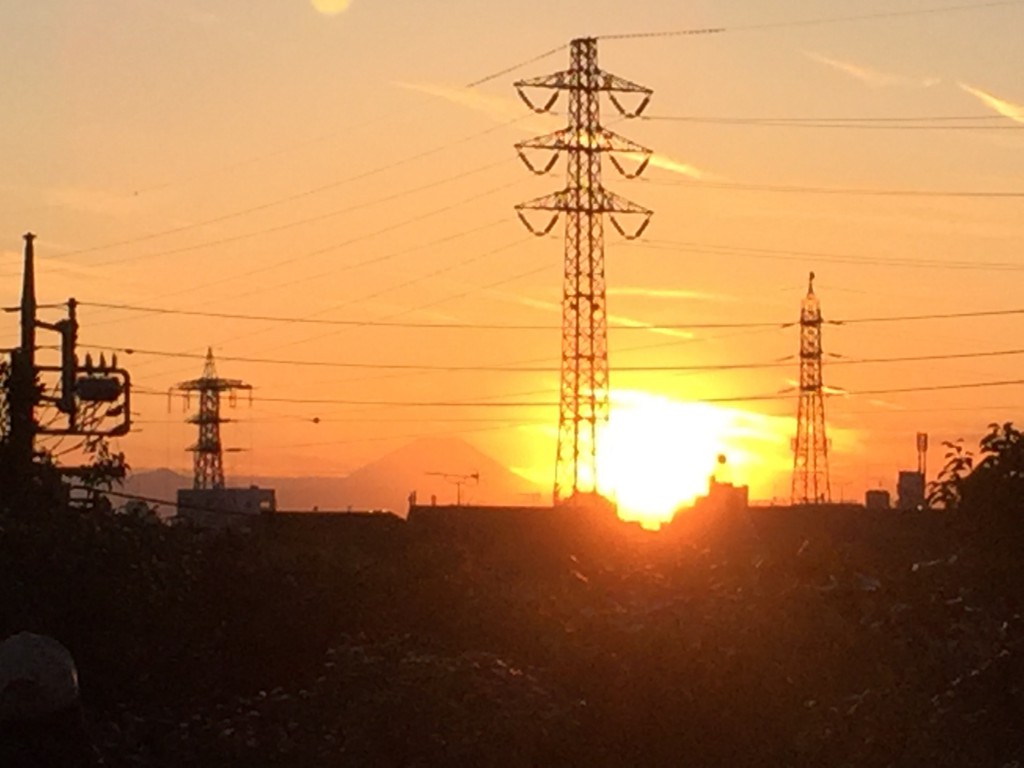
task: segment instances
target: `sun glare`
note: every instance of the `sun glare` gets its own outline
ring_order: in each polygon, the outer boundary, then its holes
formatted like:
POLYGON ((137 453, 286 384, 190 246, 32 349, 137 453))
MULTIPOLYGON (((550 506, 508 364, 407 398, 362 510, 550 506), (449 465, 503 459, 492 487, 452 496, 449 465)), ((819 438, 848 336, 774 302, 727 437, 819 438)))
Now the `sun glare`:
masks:
POLYGON ((348 9, 351 4, 352 0, 311 0, 312 5, 319 13, 326 15, 337 15, 342 13, 348 9))
POLYGON ((655 527, 670 520, 676 510, 707 491, 709 477, 716 471, 718 455, 727 455, 736 482, 748 483, 751 479, 745 476, 754 468, 747 466, 745 443, 752 439, 780 440, 768 422, 752 429, 751 421, 765 418, 703 403, 687 403, 640 391, 614 391, 608 424, 600 435, 598 466, 602 492, 618 501, 621 518, 637 521, 648 527, 655 527))

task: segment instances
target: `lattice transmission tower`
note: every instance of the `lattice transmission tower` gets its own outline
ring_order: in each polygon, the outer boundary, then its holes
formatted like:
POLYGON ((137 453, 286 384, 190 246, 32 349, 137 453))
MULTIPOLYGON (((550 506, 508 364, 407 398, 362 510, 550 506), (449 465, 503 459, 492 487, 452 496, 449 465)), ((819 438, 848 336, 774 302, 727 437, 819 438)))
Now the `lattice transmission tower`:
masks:
POLYGON ((830 503, 831 499, 828 460, 828 442, 826 430, 822 367, 822 317, 820 303, 812 288, 815 276, 812 271, 809 276, 808 291, 802 302, 800 320, 800 366, 799 399, 797 418, 797 433, 794 445, 794 465, 792 481, 792 504, 830 503))
POLYGON ((199 397, 199 411, 187 421, 198 425, 198 441, 187 449, 194 454, 194 477, 193 488, 199 490, 224 488, 223 452, 239 449, 225 449, 221 444, 220 425, 231 421, 221 416, 221 394, 227 392, 232 406, 238 390, 252 391, 252 386, 239 380, 219 378, 217 374, 212 349, 208 349, 202 376, 197 379, 181 382, 173 388, 188 396, 195 391, 199 397))
POLYGON ((603 221, 606 213, 619 234, 629 239, 641 236, 653 212, 606 190, 601 181, 602 155, 607 154, 615 169, 626 178, 636 178, 646 169, 652 151, 601 126, 601 93, 606 93, 618 113, 627 118, 639 117, 651 99, 652 90, 599 69, 596 38, 584 38, 571 41, 569 68, 553 74, 519 81, 514 84, 525 103, 537 113, 549 113, 563 91, 568 93, 568 125, 559 131, 516 144, 517 152, 531 171, 542 176, 553 169, 561 153, 567 154, 567 184, 561 191, 515 206, 519 216, 532 233, 542 237, 551 232, 560 214, 565 214, 565 251, 562 308, 562 350, 558 440, 554 492, 554 504, 571 503, 585 493, 597 493, 597 443, 599 426, 608 420, 609 408, 609 374, 603 221), (536 227, 526 216, 527 211, 548 211, 554 215, 543 227, 536 227), (616 217, 628 215, 643 217, 636 229, 628 232, 616 217), (546 89, 554 92, 538 104, 529 98, 530 89, 546 89), (636 94, 640 101, 633 110, 626 109, 619 97, 636 94), (537 164, 529 158, 529 151, 549 152, 547 160, 537 164), (635 169, 627 170, 620 157, 636 161, 635 169))

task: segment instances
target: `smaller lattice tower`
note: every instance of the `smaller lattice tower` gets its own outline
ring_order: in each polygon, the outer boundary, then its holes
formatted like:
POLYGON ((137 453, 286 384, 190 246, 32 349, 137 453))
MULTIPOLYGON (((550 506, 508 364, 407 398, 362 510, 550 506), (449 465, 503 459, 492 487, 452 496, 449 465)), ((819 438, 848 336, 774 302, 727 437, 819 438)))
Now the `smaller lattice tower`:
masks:
POLYGON ((802 302, 800 320, 800 373, 796 439, 794 443, 794 464, 792 480, 792 504, 827 503, 831 502, 822 369, 822 317, 820 303, 812 288, 815 276, 812 271, 809 276, 808 291, 802 302))
POLYGON ((252 386, 239 380, 219 378, 217 374, 212 349, 208 349, 202 377, 177 384, 174 389, 188 396, 194 392, 199 394, 199 412, 189 417, 188 422, 198 425, 198 441, 188 448, 194 455, 194 479, 193 488, 197 490, 220 489, 225 487, 223 457, 224 449, 221 442, 220 425, 231 421, 221 416, 221 394, 227 392, 232 406, 238 390, 248 390, 251 394, 252 386))

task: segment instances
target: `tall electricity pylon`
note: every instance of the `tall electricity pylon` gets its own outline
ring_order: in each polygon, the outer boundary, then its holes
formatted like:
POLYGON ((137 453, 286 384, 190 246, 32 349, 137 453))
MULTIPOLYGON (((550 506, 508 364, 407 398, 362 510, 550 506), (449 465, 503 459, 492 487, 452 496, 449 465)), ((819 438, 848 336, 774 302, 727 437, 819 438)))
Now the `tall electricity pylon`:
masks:
POLYGON ((815 276, 812 271, 809 276, 808 291, 801 304, 800 329, 800 387, 797 420, 797 434, 794 445, 794 465, 792 481, 792 504, 830 503, 831 499, 828 462, 828 443, 823 392, 821 327, 822 321, 820 303, 812 288, 815 276))
POLYGON ((562 348, 559 429, 554 490, 554 504, 574 503, 581 493, 597 493, 597 434, 599 425, 607 421, 609 410, 609 376, 603 218, 607 214, 618 233, 629 240, 641 236, 653 212, 604 189, 601 179, 602 155, 606 153, 616 170, 626 178, 637 178, 648 164, 652 151, 600 126, 600 95, 606 92, 614 108, 627 119, 639 116, 649 103, 653 91, 599 69, 596 38, 572 40, 569 69, 545 76, 518 81, 514 86, 525 103, 538 114, 550 112, 562 91, 568 91, 568 127, 515 145, 520 156, 531 171, 540 176, 552 170, 561 152, 567 153, 567 185, 562 191, 515 206, 524 224, 537 236, 549 235, 561 213, 566 214, 564 275, 562 307, 562 348), (528 219, 525 212, 534 210, 554 213, 547 225, 537 228, 528 219), (615 215, 639 215, 643 219, 636 229, 627 233, 615 215), (529 99, 527 89, 547 89, 553 91, 540 106, 529 99), (626 110, 619 97, 624 94, 637 94, 641 98, 636 109, 626 110), (536 165, 527 154, 528 149, 551 153, 546 161, 536 165), (629 156, 639 163, 634 170, 628 172, 617 155, 629 156))
POLYGON ((189 423, 198 424, 198 441, 187 450, 194 453, 194 489, 219 489, 225 486, 223 463, 223 448, 220 435, 220 425, 229 421, 221 416, 221 394, 227 392, 233 404, 236 390, 251 390, 252 386, 239 380, 221 378, 217 376, 212 349, 208 349, 203 372, 200 378, 179 383, 173 388, 187 395, 196 391, 199 395, 199 412, 188 419, 189 423))

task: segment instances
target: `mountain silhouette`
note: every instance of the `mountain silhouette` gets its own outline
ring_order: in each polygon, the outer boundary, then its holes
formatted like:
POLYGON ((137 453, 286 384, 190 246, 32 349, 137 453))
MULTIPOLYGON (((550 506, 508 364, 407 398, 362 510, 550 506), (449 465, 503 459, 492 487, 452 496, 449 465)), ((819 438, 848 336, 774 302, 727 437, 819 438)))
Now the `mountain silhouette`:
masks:
MULTIPOLYGON (((278 508, 282 510, 309 511, 316 507, 321 511, 388 509, 404 517, 407 511, 409 494, 415 490, 419 504, 430 504, 432 495, 439 504, 455 504, 458 493, 457 478, 479 474, 479 480, 468 479, 462 484, 461 495, 463 504, 542 504, 546 499, 545 490, 511 471, 499 462, 464 441, 454 438, 425 438, 406 445, 344 476, 330 477, 256 477, 253 484, 276 490, 278 508)), ((177 489, 191 487, 191 477, 161 468, 131 473, 125 484, 125 493, 174 502, 177 489)))

